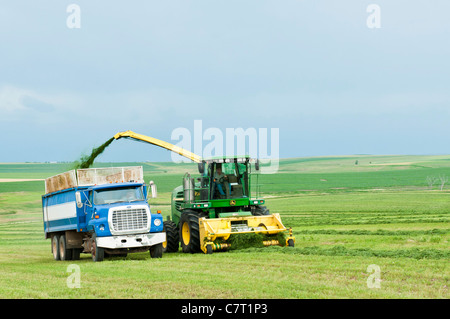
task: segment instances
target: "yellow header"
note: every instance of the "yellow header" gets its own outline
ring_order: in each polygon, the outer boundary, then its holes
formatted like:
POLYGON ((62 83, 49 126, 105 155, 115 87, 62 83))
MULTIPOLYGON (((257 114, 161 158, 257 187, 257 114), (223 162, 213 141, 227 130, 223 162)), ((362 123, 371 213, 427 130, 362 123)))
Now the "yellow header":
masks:
POLYGON ((132 131, 128 130, 128 131, 118 133, 113 137, 117 140, 123 137, 130 138, 149 143, 166 149, 176 153, 189 159, 197 163, 201 163, 202 159, 201 157, 191 152, 167 142, 140 134, 136 133, 132 131))

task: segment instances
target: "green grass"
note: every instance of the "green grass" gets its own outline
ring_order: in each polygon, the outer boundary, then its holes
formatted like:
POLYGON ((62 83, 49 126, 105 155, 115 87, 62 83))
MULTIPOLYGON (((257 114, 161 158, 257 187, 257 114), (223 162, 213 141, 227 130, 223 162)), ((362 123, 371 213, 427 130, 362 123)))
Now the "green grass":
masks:
MULTIPOLYGON (((100 263, 93 263, 89 255, 83 255, 79 261, 54 261, 50 252, 50 241, 43 238, 41 200, 43 181, 0 183, 0 298, 343 298, 449 298, 450 187, 446 186, 442 192, 436 185, 431 189, 425 181, 428 175, 450 174, 450 156, 337 156, 331 157, 288 159, 281 161, 279 174, 259 176, 270 212, 280 213, 284 224, 292 227, 296 240, 295 247, 252 247, 209 255, 176 253, 164 255, 162 259, 150 259, 148 253, 129 254, 127 258, 119 257, 110 258, 100 263), (81 268, 81 289, 69 289, 66 283, 68 276, 67 267, 75 262, 81 268), (373 263, 381 268, 381 289, 367 288, 368 267, 373 263)), ((196 166, 192 164, 154 163, 99 163, 94 166, 111 166, 144 165, 145 181, 154 180, 158 186, 158 198, 151 200, 152 210, 161 210, 164 216, 170 215, 170 191, 181 183, 182 174, 186 171, 195 172, 196 166)), ((0 178, 44 178, 70 169, 72 164, 29 164, 0 164, 0 178)))

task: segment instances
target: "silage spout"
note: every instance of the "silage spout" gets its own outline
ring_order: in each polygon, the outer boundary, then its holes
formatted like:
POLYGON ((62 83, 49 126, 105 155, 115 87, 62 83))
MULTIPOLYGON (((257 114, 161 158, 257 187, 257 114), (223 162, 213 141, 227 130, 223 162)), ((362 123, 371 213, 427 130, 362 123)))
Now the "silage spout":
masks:
POLYGON ((108 140, 100 146, 96 148, 93 148, 90 155, 88 156, 85 155, 81 156, 80 160, 75 162, 77 163, 76 164, 75 169, 83 169, 90 168, 94 161, 99 155, 103 153, 106 148, 111 144, 114 139, 114 137, 108 140))

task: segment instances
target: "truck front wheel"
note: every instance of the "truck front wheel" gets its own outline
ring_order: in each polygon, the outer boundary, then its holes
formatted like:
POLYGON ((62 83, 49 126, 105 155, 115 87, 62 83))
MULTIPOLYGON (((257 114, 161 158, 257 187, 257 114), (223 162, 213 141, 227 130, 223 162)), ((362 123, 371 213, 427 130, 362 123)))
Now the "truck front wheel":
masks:
POLYGON ((97 246, 96 235, 94 234, 92 238, 92 250, 91 252, 93 261, 96 262, 98 262, 103 261, 104 257, 104 248, 100 247, 97 246))
POLYGON ((162 258, 163 248, 163 247, 162 243, 160 243, 150 247, 150 254, 151 258, 162 258))

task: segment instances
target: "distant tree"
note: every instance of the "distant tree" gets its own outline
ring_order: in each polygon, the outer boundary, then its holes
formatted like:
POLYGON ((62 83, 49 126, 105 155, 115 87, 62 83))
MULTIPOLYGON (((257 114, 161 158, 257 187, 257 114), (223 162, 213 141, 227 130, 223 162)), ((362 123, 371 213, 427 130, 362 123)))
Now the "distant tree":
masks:
POLYGON ((359 165, 357 164, 359 163, 357 159, 355 162, 355 165, 359 165))
POLYGON ((442 191, 446 182, 448 182, 448 176, 441 174, 443 175, 439 175, 439 179, 441 183, 440 190, 442 191))
POLYGON ((431 190, 433 186, 437 181, 438 183, 438 178, 434 176, 427 176, 426 180, 431 190))

